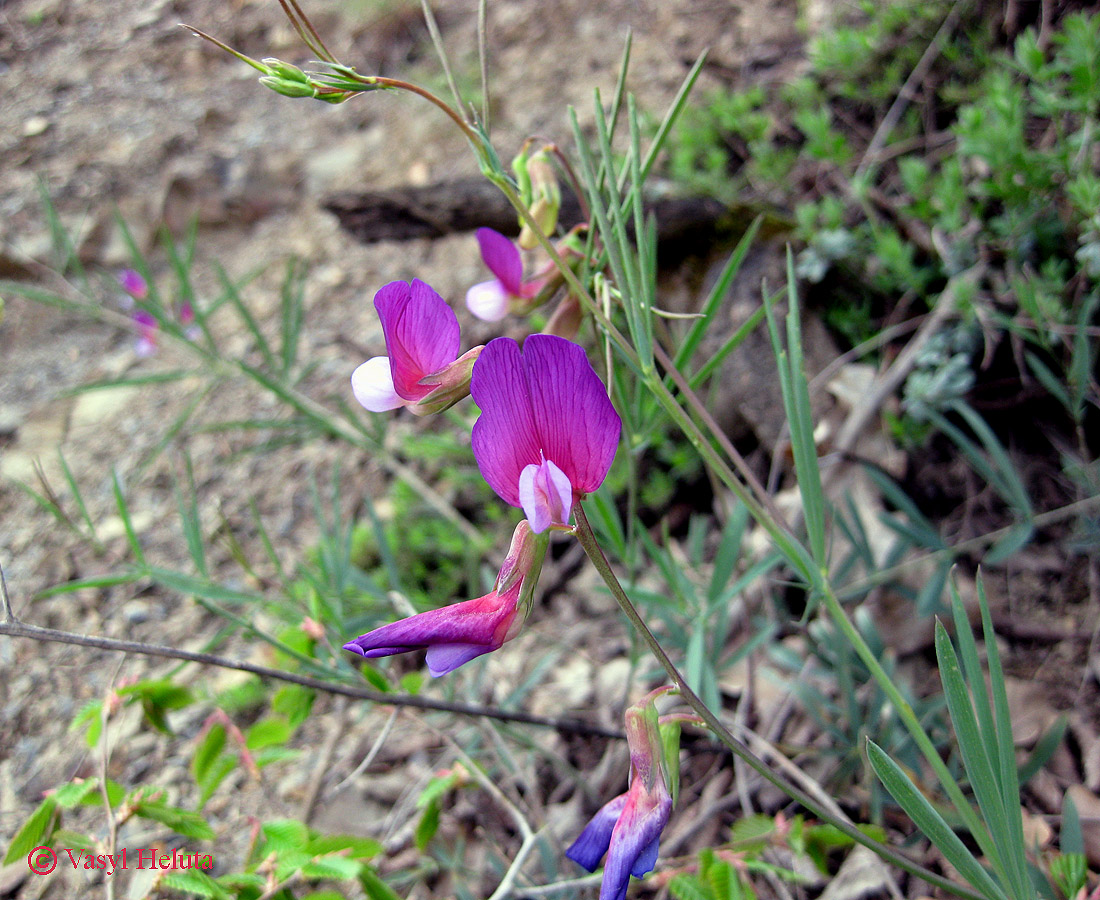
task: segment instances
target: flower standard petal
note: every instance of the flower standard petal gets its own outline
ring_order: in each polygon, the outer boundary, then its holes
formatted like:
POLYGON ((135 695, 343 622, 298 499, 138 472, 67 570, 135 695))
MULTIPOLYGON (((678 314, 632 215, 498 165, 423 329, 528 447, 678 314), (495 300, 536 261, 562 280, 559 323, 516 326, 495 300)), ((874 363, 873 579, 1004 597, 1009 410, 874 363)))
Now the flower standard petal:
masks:
POLYGON ((454 311, 430 286, 418 279, 410 283, 394 282, 386 285, 376 293, 374 303, 383 327, 395 391, 403 399, 414 402, 429 394, 433 387, 418 384, 424 377, 441 369, 456 359, 460 348, 460 329, 454 311))
POLYGON ((473 427, 472 447, 482 475, 499 496, 512 506, 524 506, 519 494, 519 480, 526 466, 552 462, 570 483, 574 499, 599 487, 613 460, 622 424, 581 346, 552 335, 530 335, 521 354, 518 345, 508 337, 491 340, 474 367, 470 392, 483 413, 473 427))
POLYGON ((569 478, 575 493, 584 494, 596 490, 604 480, 615 455, 621 430, 621 420, 607 396, 603 385, 589 363, 583 347, 556 336, 535 334, 529 337, 524 346, 524 364, 531 391, 532 412, 541 447, 547 459, 553 461, 569 478))
POLYGON ((486 228, 479 228, 476 233, 483 262, 500 282, 505 292, 517 297, 523 295, 523 264, 519 250, 508 238, 492 229, 486 228))
POLYGON ((474 366, 470 385, 472 398, 482 411, 472 430, 471 444, 481 474, 497 494, 508 504, 518 507, 522 505, 519 496, 519 478, 526 465, 541 463, 538 441, 534 426, 530 395, 518 344, 509 338, 497 338, 487 344, 474 366))

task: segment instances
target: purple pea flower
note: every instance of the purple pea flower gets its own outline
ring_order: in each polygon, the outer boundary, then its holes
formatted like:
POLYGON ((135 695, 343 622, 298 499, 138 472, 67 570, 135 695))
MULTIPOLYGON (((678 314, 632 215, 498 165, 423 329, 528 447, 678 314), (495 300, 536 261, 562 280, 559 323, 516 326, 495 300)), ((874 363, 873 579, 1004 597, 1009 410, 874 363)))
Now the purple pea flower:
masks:
POLYGON ((468 393, 469 374, 480 347, 459 358, 460 332, 456 314, 437 292, 419 279, 409 283, 397 281, 387 284, 376 293, 374 303, 381 322, 389 357, 375 357, 360 365, 354 372, 351 379, 353 392, 359 403, 372 412, 381 412, 404 406, 419 415, 442 411, 468 393))
POLYGON ((495 277, 494 280, 476 284, 467 291, 466 305, 474 316, 485 321, 494 322, 502 320, 508 313, 512 300, 526 300, 536 296, 543 285, 542 279, 523 282, 523 263, 519 249, 505 236, 491 229, 483 227, 478 229, 476 233, 483 261, 495 277))
POLYGON ((673 805, 665 772, 666 762, 655 707, 649 702, 644 706, 629 707, 624 716, 631 763, 631 777, 628 790, 603 806, 591 820, 565 854, 591 873, 596 869, 602 857, 607 854, 599 900, 624 900, 631 875, 641 878, 654 868, 658 854, 660 836, 668 820, 673 805))
POLYGON ((119 283, 124 291, 133 299, 139 301, 146 299, 148 292, 148 286, 142 275, 135 270, 131 269, 125 269, 120 272, 118 277, 119 283))
POLYGON ((535 334, 527 337, 522 353, 515 340, 498 337, 485 346, 474 368, 470 388, 481 414, 472 431, 472 448, 482 476, 506 503, 523 508, 533 532, 540 533, 552 524, 567 525, 574 503, 599 487, 613 462, 622 424, 582 347, 558 336, 535 334))
POLYGON ((431 675, 435 677, 448 673, 477 657, 495 650, 517 635, 525 620, 527 611, 520 608, 519 602, 525 578, 535 569, 537 579, 536 550, 528 523, 522 520, 515 530, 509 552, 500 570, 493 590, 485 596, 418 614, 378 628, 343 645, 344 649, 368 658, 384 657, 427 647, 426 661, 431 675))
POLYGON ((155 317, 145 310, 139 309, 133 313, 131 318, 138 332, 138 336, 135 342, 135 352, 140 357, 148 357, 154 354, 157 348, 157 341, 158 323, 155 317))

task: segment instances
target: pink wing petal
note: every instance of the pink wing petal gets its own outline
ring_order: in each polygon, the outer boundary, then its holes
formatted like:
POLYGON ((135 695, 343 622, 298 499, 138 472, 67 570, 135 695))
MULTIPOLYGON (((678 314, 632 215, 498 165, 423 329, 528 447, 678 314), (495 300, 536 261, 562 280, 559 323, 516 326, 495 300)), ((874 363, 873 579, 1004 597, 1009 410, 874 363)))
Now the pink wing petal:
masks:
POLYGON ((479 228, 476 233, 484 263, 501 283, 508 293, 515 296, 521 296, 523 289, 522 281, 523 273, 522 259, 518 248, 505 236, 489 228, 479 228))
POLYGON ((428 284, 416 279, 411 283, 391 282, 376 292, 374 301, 384 332, 395 390, 405 400, 416 401, 429 393, 434 387, 417 384, 423 377, 439 370, 457 358, 460 346, 460 331, 456 315, 447 303, 428 284))
POLYGON ((530 392, 534 426, 542 450, 567 476, 575 492, 588 493, 597 489, 604 480, 614 458, 620 436, 621 420, 607 396, 603 385, 590 364, 583 348, 565 339, 551 335, 534 334, 526 339, 523 351, 523 361, 530 392))
POLYGON ((509 338, 496 338, 486 345, 474 366, 471 381, 471 395, 482 411, 472 430, 471 444, 480 472, 490 486, 505 502, 517 507, 521 506, 519 494, 519 477, 526 465, 540 463, 539 447, 532 416, 532 408, 520 350, 515 341, 509 338))

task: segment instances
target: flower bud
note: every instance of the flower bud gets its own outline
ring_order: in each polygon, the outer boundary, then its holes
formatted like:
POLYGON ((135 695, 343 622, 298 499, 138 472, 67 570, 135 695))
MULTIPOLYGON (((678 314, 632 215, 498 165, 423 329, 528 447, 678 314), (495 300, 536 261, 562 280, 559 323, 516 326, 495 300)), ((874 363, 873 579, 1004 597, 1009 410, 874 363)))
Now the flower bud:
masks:
POLYGON ((296 82, 305 85, 310 85, 310 78, 298 67, 284 62, 276 58, 265 58, 260 61, 269 70, 269 75, 288 82, 296 82))
MULTIPOLYGON (((525 163, 530 186, 530 197, 527 203, 529 212, 542 233, 549 236, 555 232, 561 201, 561 193, 555 170, 550 158, 549 148, 544 147, 525 163)), ((539 243, 535 233, 525 222, 521 222, 522 229, 517 243, 522 249, 529 250, 535 248, 539 243)))
POLYGON ((309 84, 276 76, 264 76, 259 79, 260 83, 281 95, 293 98, 317 97, 317 90, 309 84))

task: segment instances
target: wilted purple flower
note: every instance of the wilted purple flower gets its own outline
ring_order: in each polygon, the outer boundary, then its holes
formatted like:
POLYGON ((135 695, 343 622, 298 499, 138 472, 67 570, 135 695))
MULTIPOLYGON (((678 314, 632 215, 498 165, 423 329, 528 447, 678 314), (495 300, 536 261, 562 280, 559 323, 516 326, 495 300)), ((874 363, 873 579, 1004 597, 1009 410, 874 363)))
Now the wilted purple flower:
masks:
POLYGON ((656 710, 651 701, 642 706, 629 707, 624 716, 631 763, 631 775, 628 790, 602 807, 566 852, 567 856, 590 872, 596 869, 602 857, 607 854, 599 900, 624 900, 631 875, 641 878, 655 867, 658 854, 660 835, 668 821, 672 806, 672 800, 666 776, 665 752, 659 730, 656 710))
POLYGON ((387 284, 376 293, 374 303, 381 322, 389 356, 372 358, 358 367, 351 378, 353 392, 359 403, 372 412, 381 412, 403 406, 420 415, 445 409, 467 394, 470 370, 480 348, 476 348, 459 358, 460 332, 457 319, 452 309, 430 286, 418 279, 409 283, 397 281, 387 284))
POLYGON ((344 644, 343 648, 367 658, 382 657, 427 647, 426 663, 433 678, 445 674, 479 656, 495 650, 517 635, 528 613, 518 605, 524 581, 535 566, 536 554, 530 528, 526 521, 521 521, 515 530, 508 556, 500 569, 494 589, 485 596, 429 611, 383 626, 344 644))
POLYGON ((617 448, 622 423, 581 346, 556 336, 537 334, 527 337, 522 353, 515 340, 499 337, 486 345, 473 369, 470 393, 482 412, 472 431, 472 448, 482 476, 505 502, 523 509, 534 533, 540 533, 552 524, 568 525, 573 503, 598 488, 606 476, 617 448))
POLYGON ((146 299, 148 292, 148 286, 142 275, 135 270, 131 269, 124 269, 118 276, 119 283, 125 292, 133 299, 139 301, 146 299))
POLYGON ((135 352, 140 357, 147 357, 153 355, 157 348, 157 341, 158 323, 155 317, 147 311, 139 309, 133 313, 132 320, 139 334, 135 343, 135 352))
POLYGON ((482 227, 476 233, 483 262, 495 276, 494 280, 477 284, 469 289, 466 296, 467 307, 474 316, 485 321, 495 322, 504 318, 508 313, 512 301, 529 299, 537 295, 543 284, 542 279, 523 282, 523 263, 519 249, 505 236, 491 229, 482 227))

